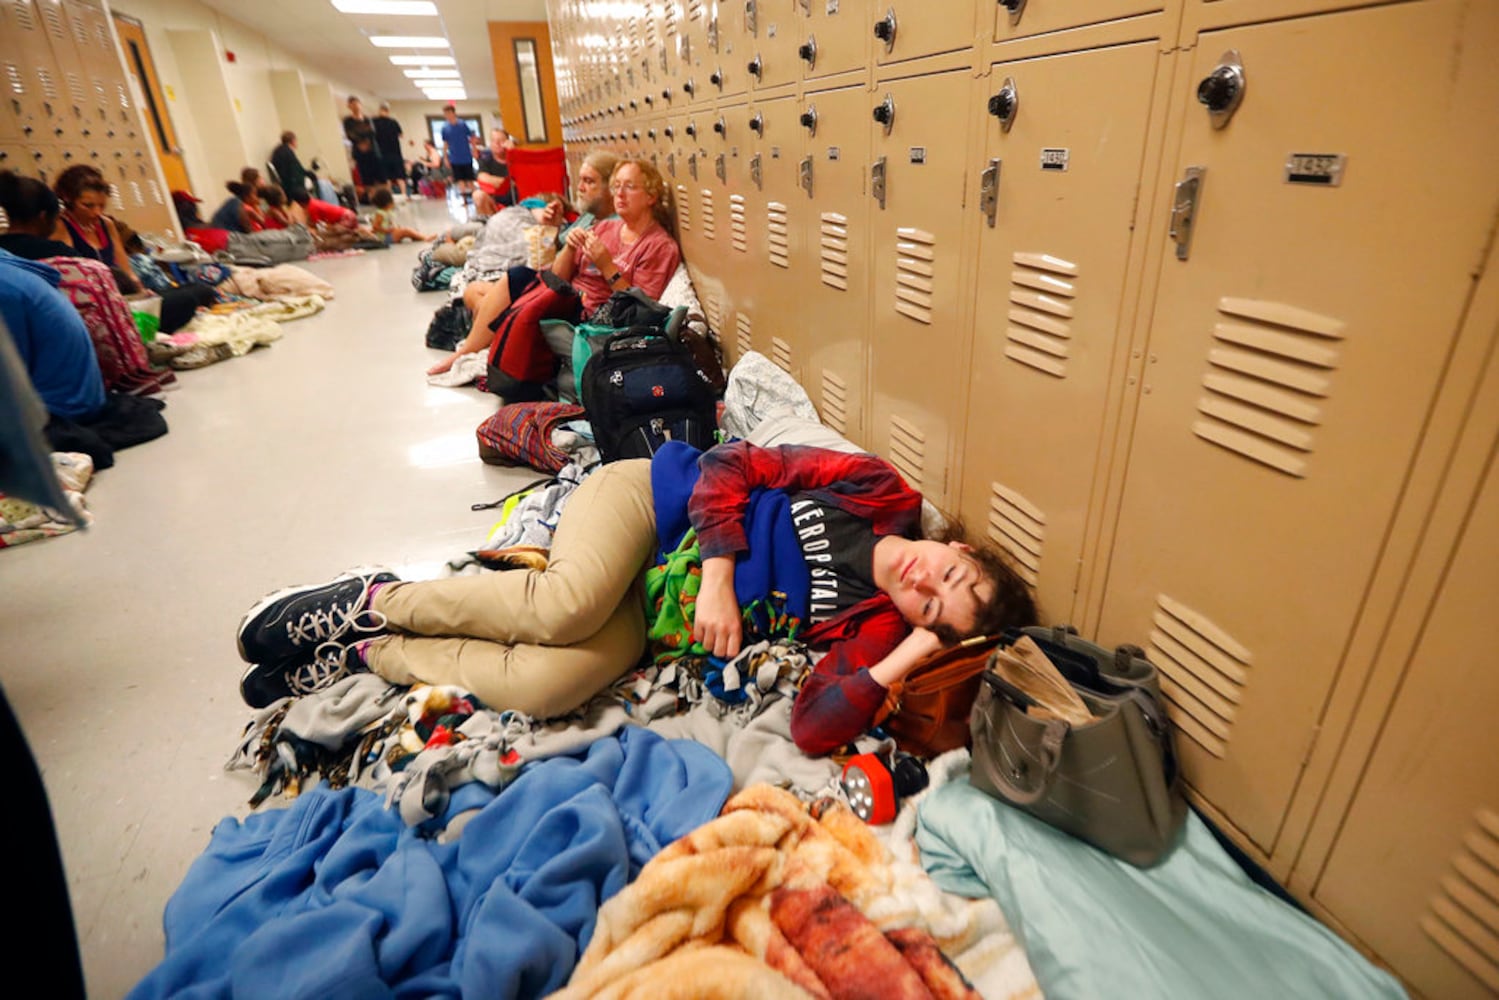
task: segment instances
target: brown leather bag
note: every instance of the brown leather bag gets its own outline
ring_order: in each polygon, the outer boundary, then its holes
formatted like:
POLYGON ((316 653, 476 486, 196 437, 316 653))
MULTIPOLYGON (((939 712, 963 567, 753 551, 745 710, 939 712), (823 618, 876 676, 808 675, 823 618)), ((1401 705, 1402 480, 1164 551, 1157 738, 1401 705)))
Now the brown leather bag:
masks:
POLYGON ((892 736, 901 750, 920 757, 931 757, 955 748, 969 745, 971 737, 969 718, 990 654, 1000 641, 1000 637, 978 636, 938 651, 888 688, 886 699, 873 721, 892 736))

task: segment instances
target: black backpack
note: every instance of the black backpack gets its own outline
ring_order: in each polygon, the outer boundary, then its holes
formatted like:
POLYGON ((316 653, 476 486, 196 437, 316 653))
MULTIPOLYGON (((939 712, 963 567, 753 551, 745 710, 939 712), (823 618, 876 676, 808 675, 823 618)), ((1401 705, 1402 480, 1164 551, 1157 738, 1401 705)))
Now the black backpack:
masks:
POLYGON ((707 374, 701 371, 689 350, 679 341, 649 328, 632 328, 613 335, 587 360, 579 393, 604 463, 626 458, 650 458, 667 440, 679 440, 705 451, 715 443, 717 395, 707 374))
POLYGON ((430 322, 425 341, 427 348, 453 351, 468 335, 474 316, 461 299, 456 299, 438 308, 430 322))

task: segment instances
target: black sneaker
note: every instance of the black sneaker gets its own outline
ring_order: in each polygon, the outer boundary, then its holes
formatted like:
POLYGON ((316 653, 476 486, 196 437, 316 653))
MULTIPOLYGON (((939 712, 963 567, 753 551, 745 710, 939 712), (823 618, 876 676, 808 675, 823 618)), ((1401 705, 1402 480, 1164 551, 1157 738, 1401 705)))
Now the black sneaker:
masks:
POLYGON ((322 644, 341 640, 345 643, 382 633, 385 627, 384 616, 368 611, 368 592, 371 585, 398 581, 395 574, 377 567, 360 567, 346 573, 329 583, 283 589, 266 596, 247 612, 238 629, 238 649, 243 660, 258 666, 251 669, 279 670, 310 662, 322 644))
POLYGON ((309 662, 287 661, 277 664, 252 664, 241 676, 240 691, 243 700, 251 708, 262 709, 283 698, 298 697, 324 689, 343 677, 368 670, 352 646, 345 646, 335 642, 326 642, 320 646, 309 662))

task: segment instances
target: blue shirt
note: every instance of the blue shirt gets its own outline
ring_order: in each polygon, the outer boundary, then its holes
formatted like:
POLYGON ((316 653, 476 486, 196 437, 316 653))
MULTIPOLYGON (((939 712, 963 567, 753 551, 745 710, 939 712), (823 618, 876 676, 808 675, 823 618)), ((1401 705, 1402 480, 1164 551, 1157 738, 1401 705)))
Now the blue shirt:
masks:
POLYGON ((59 271, 42 263, 25 260, 0 249, 0 314, 4 319, 35 390, 51 414, 75 420, 96 414, 106 403, 105 390, 93 345, 80 314, 58 289, 59 271))
POLYGON ((474 161, 470 144, 471 130, 463 121, 445 123, 441 130, 442 139, 447 148, 447 155, 451 164, 471 165, 474 161))

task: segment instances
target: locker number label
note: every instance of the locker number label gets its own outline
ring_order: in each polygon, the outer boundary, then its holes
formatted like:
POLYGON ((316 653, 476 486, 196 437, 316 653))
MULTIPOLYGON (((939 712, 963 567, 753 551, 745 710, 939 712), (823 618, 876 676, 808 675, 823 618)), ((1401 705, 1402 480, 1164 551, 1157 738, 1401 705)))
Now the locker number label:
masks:
POLYGON ((909 152, 909 163, 918 165, 926 163, 926 151, 925 147, 910 147, 909 152))
POLYGON ((1292 153, 1287 156, 1285 168, 1285 179, 1287 183, 1320 185, 1325 186, 1339 186, 1346 163, 1346 155, 1326 153, 1292 153))
POLYGON ((836 15, 839 10, 839 0, 826 0, 825 11, 827 15, 836 15))
POLYGON ((1040 156, 1040 168, 1044 171, 1066 172, 1068 168, 1070 153, 1069 148, 1042 148, 1040 156))
POLYGON ((839 147, 831 146, 827 150, 827 159, 830 161, 836 161, 840 159, 841 151, 839 147))

